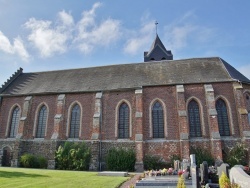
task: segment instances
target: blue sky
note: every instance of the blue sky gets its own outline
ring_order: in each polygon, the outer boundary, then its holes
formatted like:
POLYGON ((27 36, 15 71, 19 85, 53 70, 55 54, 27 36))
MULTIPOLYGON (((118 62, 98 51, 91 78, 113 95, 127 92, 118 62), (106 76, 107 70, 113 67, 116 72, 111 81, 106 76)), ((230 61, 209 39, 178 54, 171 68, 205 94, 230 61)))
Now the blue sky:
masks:
POLYGON ((233 0, 162 0, 106 0, 102 1, 80 0, 75 1, 63 0, 0 0, 0 85, 4 82, 21 66, 25 72, 38 72, 42 71, 66 69, 129 63, 143 62, 143 52, 148 51, 155 37, 155 20, 158 24, 158 34, 167 49, 172 51, 175 59, 181 59, 197 57, 209 57, 220 56, 250 79, 250 1, 246 0, 237 1, 233 0))

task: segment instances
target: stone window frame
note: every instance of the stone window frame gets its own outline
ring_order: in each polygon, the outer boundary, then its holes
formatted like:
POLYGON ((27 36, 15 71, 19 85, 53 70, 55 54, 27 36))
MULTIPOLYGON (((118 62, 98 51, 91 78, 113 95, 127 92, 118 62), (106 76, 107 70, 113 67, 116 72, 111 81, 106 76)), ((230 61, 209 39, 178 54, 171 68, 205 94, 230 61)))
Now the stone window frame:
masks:
POLYGON ((132 107, 129 101, 125 99, 123 99, 119 101, 116 106, 115 113, 116 111, 115 122, 115 138, 120 139, 122 140, 131 138, 132 136, 132 107), (129 109, 129 138, 118 138, 118 128, 119 124, 118 126, 119 120, 119 111, 121 104, 122 104, 125 103, 128 105, 129 109))
POLYGON ((248 112, 247 116, 249 127, 250 125, 250 90, 248 89, 247 89, 243 92, 244 100, 245 98, 246 107, 247 112, 248 112), (249 106, 247 105, 247 101, 246 100, 249 100, 249 106), (247 95, 248 97, 248 99, 246 99, 247 95))
POLYGON ((19 116, 19 121, 17 131, 19 128, 20 122, 22 111, 21 106, 17 103, 13 105, 12 106, 9 111, 7 125, 5 135, 6 138, 14 139, 12 138, 10 138, 9 135, 10 127, 11 125, 13 112, 16 107, 18 107, 20 111, 19 116))
POLYGON ((150 103, 149 108, 149 126, 150 124, 149 129, 150 127, 149 133, 149 137, 153 139, 166 139, 168 135, 167 132, 168 134, 167 127, 167 111, 166 106, 162 99, 158 98, 153 99, 150 103), (164 125, 164 138, 153 138, 153 133, 152 112, 153 107, 156 102, 158 102, 162 105, 163 109, 164 125))
POLYGON ((82 134, 81 135, 82 129, 82 120, 83 114, 82 116, 83 111, 81 103, 79 101, 75 101, 71 103, 68 109, 67 127, 66 131, 66 135, 67 139, 72 140, 79 140, 82 134), (71 118, 71 114, 73 113, 71 113, 73 108, 76 104, 79 105, 81 111, 80 114, 80 118, 79 133, 79 137, 77 138, 69 138, 70 128, 71 118))
MULTIPOLYGON (((232 112, 230 103, 225 96, 221 95, 217 96, 216 95, 215 102, 215 109, 216 107, 216 102, 218 99, 222 99, 225 103, 227 108, 228 118, 230 132, 230 136, 234 135, 235 133, 233 121, 232 116, 232 112)), ((225 137, 230 137, 228 136, 222 136, 225 137)), ((218 124, 218 128, 219 130, 219 126, 218 124)))
POLYGON ((189 121, 188 106, 191 101, 194 100, 196 101, 199 107, 200 118, 201 130, 201 137, 189 137, 192 139, 202 138, 202 137, 206 136, 206 132, 204 118, 204 111, 202 103, 199 98, 198 98, 194 96, 193 96, 189 98, 188 98, 186 102, 186 109, 187 115, 188 131, 189 136, 190 134, 190 128, 189 121))
POLYGON ((33 129, 33 138, 38 139, 43 139, 43 138, 37 138, 36 135, 38 125, 39 113, 42 107, 45 106, 46 106, 47 110, 47 116, 45 129, 45 133, 44 138, 48 135, 47 134, 48 123, 49 111, 49 105, 48 107, 47 103, 43 102, 39 104, 36 109, 35 115, 35 119, 33 129))

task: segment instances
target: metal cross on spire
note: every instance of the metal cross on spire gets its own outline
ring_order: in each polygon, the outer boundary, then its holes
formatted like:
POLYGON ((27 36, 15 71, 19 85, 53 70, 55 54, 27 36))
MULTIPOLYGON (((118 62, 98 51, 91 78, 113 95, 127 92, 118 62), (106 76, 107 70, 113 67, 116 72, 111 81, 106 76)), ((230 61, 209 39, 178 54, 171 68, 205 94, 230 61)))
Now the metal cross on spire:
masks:
POLYGON ((158 23, 159 22, 155 21, 156 33, 157 36, 157 27, 158 23))

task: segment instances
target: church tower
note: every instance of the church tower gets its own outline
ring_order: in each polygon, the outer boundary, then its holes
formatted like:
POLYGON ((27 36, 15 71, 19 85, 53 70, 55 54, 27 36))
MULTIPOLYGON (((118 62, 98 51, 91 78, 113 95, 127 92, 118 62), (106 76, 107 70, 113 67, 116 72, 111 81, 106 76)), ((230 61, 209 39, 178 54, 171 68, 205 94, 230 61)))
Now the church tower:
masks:
POLYGON ((169 60, 173 60, 173 55, 171 51, 172 50, 166 50, 165 46, 164 46, 159 37, 157 33, 156 36, 156 37, 152 45, 150 50, 146 52, 144 52, 144 62, 153 61, 169 60))

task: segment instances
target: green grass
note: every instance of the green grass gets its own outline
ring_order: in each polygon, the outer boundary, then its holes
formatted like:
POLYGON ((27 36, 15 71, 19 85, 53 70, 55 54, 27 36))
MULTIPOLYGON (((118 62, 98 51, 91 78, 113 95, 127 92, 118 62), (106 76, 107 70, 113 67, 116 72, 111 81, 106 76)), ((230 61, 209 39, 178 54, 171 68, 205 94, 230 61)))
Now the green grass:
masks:
POLYGON ((119 187, 122 183, 128 179, 128 177, 121 177, 99 176, 98 177, 97 172, 68 171, 56 170, 31 169, 23 168, 16 168, 0 167, 0 187, 3 188, 5 187, 8 188, 16 187, 14 188, 29 188, 33 187, 38 188, 47 188, 51 187, 56 188, 97 188, 114 188, 119 187))

